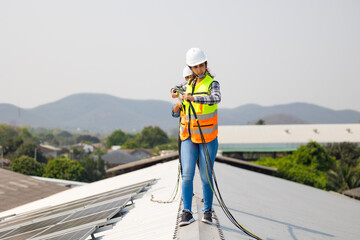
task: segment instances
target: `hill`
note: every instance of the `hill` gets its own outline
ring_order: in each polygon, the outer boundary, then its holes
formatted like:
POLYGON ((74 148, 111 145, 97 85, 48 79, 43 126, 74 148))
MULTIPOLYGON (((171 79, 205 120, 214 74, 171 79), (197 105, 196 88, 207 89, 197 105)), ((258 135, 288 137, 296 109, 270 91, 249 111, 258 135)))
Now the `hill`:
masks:
MULTIPOLYGON (((95 94, 83 93, 69 96, 54 102, 42 105, 32 109, 23 109, 13 105, 7 104, 0 104, 0 122, 17 126, 28 125, 32 127, 57 128, 68 130, 74 130, 79 129, 92 131, 111 132, 118 129, 129 132, 141 131, 145 126, 158 126, 167 132, 176 129, 178 124, 178 119, 171 117, 170 110, 171 112, 172 103, 164 101, 152 100, 133 100, 120 98, 105 94, 95 94)), ((357 123, 360 118, 360 112, 349 110, 345 110, 337 111, 311 104, 305 103, 293 103, 289 104, 266 107, 254 104, 249 104, 230 109, 219 107, 219 124, 224 125, 253 124, 260 119, 264 119, 266 124, 289 124, 310 123, 314 124, 319 123, 357 123)))

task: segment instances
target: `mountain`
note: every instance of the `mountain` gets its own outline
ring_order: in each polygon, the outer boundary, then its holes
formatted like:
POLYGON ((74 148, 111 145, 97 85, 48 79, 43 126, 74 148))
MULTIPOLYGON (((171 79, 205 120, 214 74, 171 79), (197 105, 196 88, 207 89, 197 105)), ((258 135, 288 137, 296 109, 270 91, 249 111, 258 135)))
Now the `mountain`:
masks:
POLYGON ((22 109, 15 106, 8 106, 8 104, 0 104, 0 122, 9 124, 14 123, 17 125, 29 125, 33 127, 56 128, 71 130, 80 129, 84 130, 110 132, 119 129, 129 132, 140 131, 146 126, 159 126, 166 131, 178 125, 178 119, 171 117, 171 111, 172 105, 170 102, 153 100, 134 100, 124 99, 104 94, 85 94, 77 94, 66 97, 58 101, 50 103, 31 109, 22 109))
MULTIPOLYGON (((104 94, 95 94, 83 93, 69 96, 54 102, 42 105, 32 109, 23 109, 13 105, 7 104, 0 104, 0 123, 4 123, 18 126, 27 125, 33 127, 56 128, 67 130, 74 130, 78 129, 94 131, 111 132, 118 129, 128 132, 140 131, 146 126, 158 126, 166 131, 176 130, 178 123, 178 119, 172 117, 171 114, 172 103, 164 101, 152 100, 133 100, 120 98, 104 94)), ((266 124, 335 123, 357 123, 360 119, 360 112, 349 110, 345 110, 337 111, 311 104, 305 103, 293 103, 289 104, 266 107, 254 104, 249 104, 230 109, 219 107, 219 124, 224 125, 253 124, 260 119, 264 120, 266 124)))
POLYGON ((219 109, 219 121, 221 120, 221 125, 244 124, 248 124, 252 122, 255 122, 260 119, 265 120, 272 115, 287 115, 288 121, 284 122, 283 119, 271 123, 274 124, 296 124, 302 122, 312 124, 320 124, 343 123, 357 123, 360 119, 360 112, 349 110, 334 110, 307 103, 290 103, 292 104, 287 104, 265 107, 254 104, 249 104, 230 109, 219 109), (293 121, 289 119, 293 117, 293 121))

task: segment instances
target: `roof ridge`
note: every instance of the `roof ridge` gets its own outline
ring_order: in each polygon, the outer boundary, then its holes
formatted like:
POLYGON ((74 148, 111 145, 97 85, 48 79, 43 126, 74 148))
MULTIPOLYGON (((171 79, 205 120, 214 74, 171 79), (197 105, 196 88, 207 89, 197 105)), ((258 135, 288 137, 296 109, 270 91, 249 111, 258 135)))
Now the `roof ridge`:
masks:
POLYGON ((196 168, 194 179, 194 194, 192 204, 193 215, 195 222, 187 226, 183 227, 178 227, 179 220, 181 215, 180 212, 182 211, 183 207, 182 201, 180 202, 178 216, 177 220, 173 239, 184 240, 189 239, 193 240, 194 239, 205 239, 220 240, 224 240, 224 236, 218 219, 214 211, 213 212, 215 223, 211 224, 204 223, 201 221, 203 213, 202 212, 202 205, 203 207, 202 198, 203 198, 201 181, 200 180, 200 176, 198 168, 196 168))

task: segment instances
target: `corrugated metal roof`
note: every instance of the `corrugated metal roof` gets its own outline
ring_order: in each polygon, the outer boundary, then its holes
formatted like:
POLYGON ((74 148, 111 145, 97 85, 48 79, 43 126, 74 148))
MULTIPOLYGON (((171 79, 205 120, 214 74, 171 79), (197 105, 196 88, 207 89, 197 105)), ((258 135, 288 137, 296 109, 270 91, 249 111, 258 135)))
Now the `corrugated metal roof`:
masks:
MULTIPOLYGON (((357 239, 360 234, 358 226, 360 219, 360 202, 346 197, 274 177, 245 170, 217 162, 215 168, 217 179, 222 196, 228 208, 242 226, 264 239, 286 240, 291 239, 357 239)), ((174 190, 177 177, 178 161, 174 160, 93 183, 68 190, 49 197, 5 212, 0 213, 0 217, 16 213, 22 213, 34 209, 63 203, 119 188, 158 177, 157 182, 141 196, 134 200, 133 206, 111 229, 93 234, 99 239, 105 240, 112 239, 173 239, 175 231, 180 202, 180 197, 170 204, 161 204, 150 201, 152 194, 155 199, 168 200, 174 190)), ((219 221, 225 239, 251 239, 232 225, 221 210, 214 197, 214 209, 219 221)), ((208 230, 202 231, 203 223, 197 222, 192 225, 180 228, 185 235, 175 239, 204 239, 208 230)), ((195 201, 200 199, 202 193, 195 189, 195 201)))
POLYGON ((355 142, 360 143, 360 124, 297 124, 295 125, 241 125, 219 126, 219 144, 223 144, 254 143, 258 144, 265 143, 306 143, 312 140, 323 143, 330 142, 355 142))
MULTIPOLYGON (((227 206, 238 221, 242 225, 247 229, 263 239, 287 240, 292 239, 311 240, 358 239, 360 235, 360 201, 354 200, 339 194, 335 194, 304 185, 278 178, 253 172, 219 163, 215 163, 215 170, 220 190, 227 206)), ((243 239, 249 240, 251 238, 245 235, 238 229, 232 225, 221 210, 219 204, 215 201, 214 208, 218 217, 224 234, 224 238, 228 240, 243 239)))
POLYGON ((243 125, 219 126, 219 150, 226 152, 281 152, 294 151, 300 146, 306 144, 311 141, 315 141, 321 144, 340 142, 350 142, 360 144, 360 124, 298 124, 294 125, 243 125))

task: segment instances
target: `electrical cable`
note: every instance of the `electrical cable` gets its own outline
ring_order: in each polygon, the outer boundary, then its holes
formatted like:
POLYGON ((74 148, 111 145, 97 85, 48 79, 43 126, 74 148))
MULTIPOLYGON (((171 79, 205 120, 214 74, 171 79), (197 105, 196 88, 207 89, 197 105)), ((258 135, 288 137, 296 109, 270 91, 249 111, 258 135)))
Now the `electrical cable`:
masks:
MULTIPOLYGON (((206 142, 199 122, 197 117, 196 112, 191 102, 192 101, 188 101, 198 126, 202 141, 205 150, 206 170, 207 176, 211 189, 213 193, 220 205, 222 210, 230 221, 231 222, 239 229, 249 236, 257 240, 262 240, 262 239, 248 230, 239 223, 231 213, 227 207, 222 197, 218 186, 216 177, 214 169, 212 165, 210 155, 208 151, 206 142), (211 181, 209 174, 209 168, 213 175, 214 182, 215 184, 215 189, 211 181)), ((184 93, 185 92, 180 89, 177 88, 173 91, 183 95, 184 93)))

